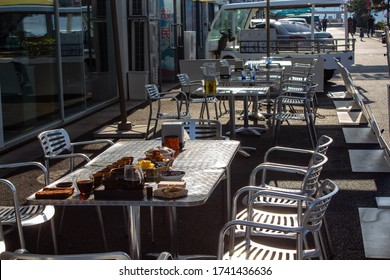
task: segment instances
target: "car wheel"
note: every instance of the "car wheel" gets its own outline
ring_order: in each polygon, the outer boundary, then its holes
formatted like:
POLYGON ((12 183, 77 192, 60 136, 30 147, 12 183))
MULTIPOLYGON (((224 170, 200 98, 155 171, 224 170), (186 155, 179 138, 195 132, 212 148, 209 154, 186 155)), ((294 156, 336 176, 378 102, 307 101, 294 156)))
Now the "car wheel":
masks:
POLYGON ((324 72, 324 81, 329 81, 333 76, 335 72, 334 68, 333 70, 331 69, 325 69, 324 72))

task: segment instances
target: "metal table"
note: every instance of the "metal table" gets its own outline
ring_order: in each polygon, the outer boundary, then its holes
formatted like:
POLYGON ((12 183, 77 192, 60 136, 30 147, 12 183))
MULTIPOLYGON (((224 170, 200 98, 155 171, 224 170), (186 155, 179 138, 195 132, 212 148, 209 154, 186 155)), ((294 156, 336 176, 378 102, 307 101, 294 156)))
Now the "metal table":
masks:
MULTIPOLYGON (((217 86, 217 93, 213 96, 226 97, 229 99, 229 104, 230 129, 229 133, 231 138, 235 138, 236 133, 244 132, 248 131, 256 135, 261 135, 260 131, 264 131, 266 129, 258 127, 249 126, 248 119, 249 110, 248 105, 248 97, 254 97, 255 104, 257 104, 258 98, 262 96, 265 97, 269 96, 270 87, 266 86, 249 86, 245 87, 241 86, 217 86), (242 128, 236 129, 235 124, 235 97, 244 97, 244 125, 242 128)), ((200 87, 193 92, 200 95, 204 94, 204 87, 200 87)), ((258 114, 258 107, 254 105, 254 114, 258 114)))
MULTIPOLYGON (((36 199, 34 193, 27 198, 28 203, 39 205, 94 206, 124 206, 128 207, 129 219, 129 238, 130 256, 134 259, 140 259, 141 253, 140 218, 140 206, 159 206, 168 207, 169 217, 169 224, 171 243, 171 252, 173 256, 178 257, 178 246, 176 212, 176 207, 189 207, 202 205, 206 202, 225 174, 228 176, 227 192, 227 209, 230 215, 230 202, 231 198, 230 187, 230 165, 240 145, 238 141, 230 140, 190 140, 186 142, 183 152, 175 159, 173 167, 183 169, 187 173, 183 178, 186 182, 188 193, 186 197, 170 200, 154 198, 148 200, 147 198, 136 200, 95 200, 93 194, 86 200, 79 200, 79 193, 75 192, 72 196, 66 199, 36 199)), ((91 161, 84 167, 93 170, 99 170, 108 163, 115 161, 123 156, 133 156, 137 158, 143 157, 145 151, 153 147, 160 145, 161 141, 153 140, 149 141, 139 140, 121 141, 110 147, 91 161)), ((58 182, 71 180, 83 169, 79 169, 68 175, 49 185, 49 187, 54 187, 58 182)))

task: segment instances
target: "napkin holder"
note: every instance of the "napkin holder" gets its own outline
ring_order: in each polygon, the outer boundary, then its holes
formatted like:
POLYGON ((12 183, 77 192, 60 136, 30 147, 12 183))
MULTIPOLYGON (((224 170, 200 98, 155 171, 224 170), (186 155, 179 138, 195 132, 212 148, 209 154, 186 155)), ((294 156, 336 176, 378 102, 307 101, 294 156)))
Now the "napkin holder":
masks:
POLYGON ((220 68, 220 78, 223 79, 227 79, 231 77, 231 69, 230 65, 221 65, 220 68))
POLYGON ((242 71, 244 68, 244 64, 243 60, 235 60, 234 63, 235 67, 235 71, 242 71))
POLYGON ((166 122, 162 124, 162 143, 163 145, 165 141, 165 137, 178 137, 179 141, 179 145, 180 149, 183 149, 185 144, 185 131, 182 122, 166 122))

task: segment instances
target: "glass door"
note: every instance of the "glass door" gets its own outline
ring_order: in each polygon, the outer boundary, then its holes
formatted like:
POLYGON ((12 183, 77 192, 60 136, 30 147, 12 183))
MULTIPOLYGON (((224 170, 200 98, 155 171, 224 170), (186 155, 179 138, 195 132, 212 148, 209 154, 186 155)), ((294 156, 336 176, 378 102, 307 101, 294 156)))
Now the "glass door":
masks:
POLYGON ((161 78, 163 82, 172 82, 176 81, 176 74, 178 73, 179 65, 179 59, 182 59, 184 51, 183 46, 183 27, 181 11, 181 1, 173 0, 160 0, 160 26, 161 30, 160 34, 161 50, 161 78))

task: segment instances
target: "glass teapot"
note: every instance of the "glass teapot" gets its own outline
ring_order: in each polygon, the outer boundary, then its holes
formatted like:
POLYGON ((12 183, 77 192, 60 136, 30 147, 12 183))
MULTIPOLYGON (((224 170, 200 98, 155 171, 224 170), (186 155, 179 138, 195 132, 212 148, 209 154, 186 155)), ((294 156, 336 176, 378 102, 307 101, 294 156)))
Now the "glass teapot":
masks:
POLYGON ((132 164, 128 165, 124 165, 124 179, 126 183, 128 189, 137 189, 141 188, 141 190, 144 186, 144 176, 143 171, 140 165, 136 164, 132 164))

